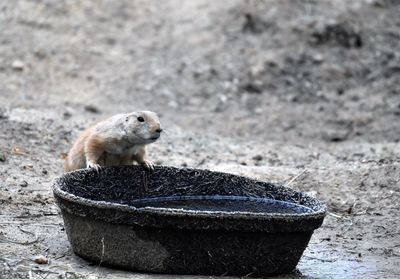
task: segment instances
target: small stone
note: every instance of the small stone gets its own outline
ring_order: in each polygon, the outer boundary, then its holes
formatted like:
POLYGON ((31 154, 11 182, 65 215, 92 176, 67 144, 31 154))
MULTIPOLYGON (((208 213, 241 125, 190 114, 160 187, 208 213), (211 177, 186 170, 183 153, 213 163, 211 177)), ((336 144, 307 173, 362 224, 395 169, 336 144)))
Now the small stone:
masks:
POLYGON ((9 118, 8 117, 8 116, 4 110, 0 109, 0 120, 5 119, 9 118))
POLYGON ((369 5, 382 8, 383 7, 385 7, 385 1, 383 0, 368 0, 365 2, 369 5))
POLYGON ((261 155, 257 155, 251 158, 256 161, 260 161, 264 159, 263 158, 261 155))
POLYGON ((331 130, 327 131, 322 134, 322 138, 326 141, 333 142, 340 142, 344 141, 348 139, 350 132, 345 129, 340 130, 336 129, 338 130, 331 130))
POLYGON ((344 88, 338 88, 336 93, 338 94, 336 95, 342 96, 345 92, 344 88))
POLYGON ((226 103, 226 102, 228 99, 229 98, 225 95, 223 94, 219 96, 219 98, 222 103, 226 103))
POLYGON ((314 190, 311 191, 309 191, 305 193, 312 197, 315 198, 318 196, 318 192, 314 190))
POLYGON ((12 64, 12 68, 15 70, 22 71, 24 69, 25 65, 25 63, 23 61, 19 60, 15 60, 12 64))
POLYGON ((83 107, 85 108, 84 109, 89 112, 94 113, 99 113, 100 111, 98 108, 92 105, 87 105, 83 107))
POLYGON ((69 112, 67 111, 63 113, 63 118, 67 120, 67 119, 71 118, 72 114, 69 112))
POLYGON ((171 108, 175 108, 175 109, 179 107, 179 104, 177 102, 173 101, 169 101, 167 105, 171 108))
POLYGON ((42 255, 40 255, 36 256, 33 260, 35 263, 40 264, 47 264, 48 262, 48 258, 46 258, 46 257, 42 255))
POLYGON ((254 82, 250 82, 244 85, 243 88, 247 93, 256 94, 262 94, 263 92, 263 91, 260 85, 260 81, 256 81, 254 82))
POLYGON ((0 154, 0 162, 5 162, 6 160, 6 156, 3 152, 3 154, 0 154))
POLYGON ((36 58, 41 59, 47 58, 45 57, 47 56, 45 51, 37 49, 35 51, 34 49, 34 54, 36 58))
POLYGON ((259 107, 257 108, 255 108, 254 111, 255 114, 262 114, 263 110, 264 112, 263 108, 259 107))
POLYGON ((312 58, 315 63, 320 63, 324 61, 324 59, 323 55, 319 54, 315 54, 312 58))
POLYGON ((24 180, 19 184, 21 187, 27 187, 28 186, 28 182, 24 180))
POLYGON ((257 78, 265 71, 265 67, 264 63, 258 63, 260 64, 253 65, 250 69, 250 74, 253 78, 257 78))
POLYGON ((42 174, 47 175, 48 173, 49 172, 45 169, 43 169, 42 172, 42 174))

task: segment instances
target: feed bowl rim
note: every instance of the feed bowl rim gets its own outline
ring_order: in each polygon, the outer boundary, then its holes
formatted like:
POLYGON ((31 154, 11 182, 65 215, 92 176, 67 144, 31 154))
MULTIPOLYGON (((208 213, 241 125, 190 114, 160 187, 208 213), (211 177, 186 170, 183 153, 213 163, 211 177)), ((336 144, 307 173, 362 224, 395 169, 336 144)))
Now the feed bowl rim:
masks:
MULTIPOLYGON (((295 213, 273 213, 234 211, 235 212, 221 211, 208 211, 204 210, 198 211, 194 210, 170 208, 154 207, 138 207, 114 202, 94 200, 78 196, 61 189, 62 180, 79 173, 84 173, 96 172, 92 169, 80 169, 73 171, 64 173, 62 176, 55 178, 52 185, 52 189, 55 197, 86 206, 102 209, 117 209, 127 213, 146 214, 157 214, 163 216, 168 216, 183 217, 188 216, 196 218, 218 218, 241 219, 263 219, 267 220, 276 219, 317 219, 324 218, 326 214, 327 208, 325 204, 317 199, 307 194, 292 189, 276 183, 272 183, 277 189, 281 188, 291 193, 299 193, 303 199, 315 203, 316 210, 308 206, 304 205, 312 210, 311 212, 295 213)), ((178 169, 196 171, 207 171, 216 174, 228 175, 246 179, 255 183, 270 183, 245 176, 224 172, 193 168, 181 168, 159 165, 155 168, 178 169)), ((140 168, 140 166, 113 166, 111 167, 102 167, 107 169, 124 167, 135 168, 140 168)), ((295 202, 287 202, 289 203, 296 204, 295 202)))

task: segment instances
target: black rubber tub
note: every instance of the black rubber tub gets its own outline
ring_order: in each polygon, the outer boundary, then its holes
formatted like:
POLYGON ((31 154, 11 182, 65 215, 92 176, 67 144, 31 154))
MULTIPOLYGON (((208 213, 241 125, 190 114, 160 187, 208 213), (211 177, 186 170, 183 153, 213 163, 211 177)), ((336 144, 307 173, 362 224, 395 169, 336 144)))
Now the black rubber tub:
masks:
POLYGON ((326 211, 325 206, 317 200, 306 195, 284 187, 235 175, 204 170, 158 166, 153 173, 148 173, 140 167, 130 166, 104 167, 99 173, 93 170, 81 170, 69 173, 56 180, 53 189, 56 200, 61 210, 68 238, 75 253, 82 257, 95 263, 139 271, 179 274, 226 275, 241 275, 260 276, 286 273, 294 270, 315 229, 321 226, 326 211))

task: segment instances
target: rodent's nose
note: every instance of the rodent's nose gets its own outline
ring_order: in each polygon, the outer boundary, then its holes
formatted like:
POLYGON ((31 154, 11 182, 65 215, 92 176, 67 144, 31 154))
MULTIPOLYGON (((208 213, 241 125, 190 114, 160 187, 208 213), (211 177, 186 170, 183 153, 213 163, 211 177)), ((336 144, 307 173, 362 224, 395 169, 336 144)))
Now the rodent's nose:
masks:
POLYGON ((164 129, 158 128, 156 131, 156 132, 161 133, 163 130, 164 129))

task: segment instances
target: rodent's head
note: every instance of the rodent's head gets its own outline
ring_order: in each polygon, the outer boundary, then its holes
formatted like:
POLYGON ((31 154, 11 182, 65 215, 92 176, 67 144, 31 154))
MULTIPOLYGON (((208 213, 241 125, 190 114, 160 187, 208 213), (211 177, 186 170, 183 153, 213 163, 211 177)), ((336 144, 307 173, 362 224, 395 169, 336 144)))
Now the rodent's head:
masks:
POLYGON ((125 115, 124 121, 125 129, 127 133, 129 140, 136 143, 145 144, 151 143, 155 141, 159 138, 162 131, 159 119, 156 113, 149 111, 141 111, 137 112, 133 112, 125 115))

